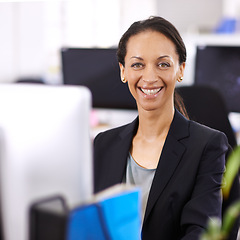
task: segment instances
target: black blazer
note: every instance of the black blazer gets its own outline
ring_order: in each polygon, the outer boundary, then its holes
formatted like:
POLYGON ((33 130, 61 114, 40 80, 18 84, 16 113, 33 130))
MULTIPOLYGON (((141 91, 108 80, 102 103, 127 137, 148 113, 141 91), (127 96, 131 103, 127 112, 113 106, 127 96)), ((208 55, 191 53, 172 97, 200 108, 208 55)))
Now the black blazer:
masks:
MULTIPOLYGON (((221 218, 221 211, 222 201, 220 191, 225 162, 225 155, 228 150, 228 142, 226 136, 222 133, 186 119, 176 109, 159 161, 152 184, 149 196, 142 228, 142 239, 147 240, 175 240, 179 239, 190 240, 197 240, 210 217, 215 216, 221 218)), ((138 118, 130 124, 101 133, 94 139, 94 187, 95 193, 118 183, 122 182, 126 170, 127 158, 133 137, 137 131, 138 125, 138 118)))

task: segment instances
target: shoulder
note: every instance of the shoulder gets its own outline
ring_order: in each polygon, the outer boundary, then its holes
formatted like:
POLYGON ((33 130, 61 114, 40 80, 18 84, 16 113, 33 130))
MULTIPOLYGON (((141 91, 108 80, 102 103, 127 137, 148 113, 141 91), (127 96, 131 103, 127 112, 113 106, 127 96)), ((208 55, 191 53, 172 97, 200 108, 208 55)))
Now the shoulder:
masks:
POLYGON ((227 153, 230 151, 230 146, 228 143, 228 139, 224 133, 217 130, 198 123, 193 121, 189 120, 189 136, 187 139, 183 139, 182 142, 186 147, 186 153, 193 157, 201 159, 203 163, 205 159, 208 165, 212 162, 219 161, 218 165, 223 167, 227 153))
POLYGON ((227 139, 226 135, 222 132, 199 123, 188 119, 184 117, 181 113, 176 110, 175 114, 170 130, 170 134, 174 136, 178 139, 182 139, 189 138, 193 140, 194 141, 198 142, 206 140, 214 136, 227 140, 227 139))
POLYGON ((138 125, 138 119, 137 117, 134 121, 128 124, 126 124, 122 126, 110 129, 100 133, 94 138, 94 147, 96 147, 96 145, 100 145, 103 144, 106 146, 108 145, 106 144, 111 144, 119 140, 128 136, 132 136, 134 134, 135 130, 138 125))
POLYGON ((228 143, 228 141, 226 135, 222 132, 220 131, 209 127, 201 124, 194 121, 189 120, 189 131, 191 136, 197 138, 200 142, 200 140, 204 140, 208 141, 212 139, 212 138, 217 139, 215 138, 220 139, 226 143, 227 145, 228 143))
POLYGON ((117 135, 118 137, 119 135, 128 125, 129 124, 118 127, 107 130, 103 132, 98 133, 94 139, 94 143, 104 140, 107 141, 111 141, 112 139, 116 139, 117 135))
POLYGON ((223 132, 217 130, 196 122, 191 120, 187 119, 178 112, 176 112, 175 118, 172 125, 171 135, 173 135, 189 149, 191 150, 196 149, 204 151, 204 149, 213 149, 217 148, 222 150, 220 151, 227 151, 229 147, 228 140, 226 136, 223 132))

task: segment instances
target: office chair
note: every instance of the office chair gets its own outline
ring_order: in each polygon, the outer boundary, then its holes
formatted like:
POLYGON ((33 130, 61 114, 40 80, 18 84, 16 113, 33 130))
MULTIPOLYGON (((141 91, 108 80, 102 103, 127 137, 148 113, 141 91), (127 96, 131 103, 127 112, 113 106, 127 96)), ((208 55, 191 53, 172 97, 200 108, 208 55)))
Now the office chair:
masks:
POLYGON ((193 85, 191 86, 186 86, 178 87, 177 91, 183 99, 184 103, 190 119, 194 120, 200 123, 223 132, 225 133, 232 148, 234 148, 237 144, 236 138, 228 117, 229 112, 226 107, 225 102, 221 94, 214 88, 206 86, 201 86, 193 85))
MULTIPOLYGON (((212 128, 216 129, 225 133, 232 148, 237 147, 237 141, 230 123, 228 116, 229 113, 225 104, 225 102, 221 94, 215 89, 211 87, 205 86, 191 85, 193 86, 184 86, 176 88, 177 93, 181 96, 186 109, 190 119, 205 125, 212 128)), ((229 198, 223 201, 222 209, 222 213, 224 216, 225 211, 231 204, 237 200, 240 200, 240 190, 239 175, 237 175, 231 189, 230 193, 229 198)), ((238 218, 228 240, 236 240, 236 236, 240 225, 240 218, 238 218)))

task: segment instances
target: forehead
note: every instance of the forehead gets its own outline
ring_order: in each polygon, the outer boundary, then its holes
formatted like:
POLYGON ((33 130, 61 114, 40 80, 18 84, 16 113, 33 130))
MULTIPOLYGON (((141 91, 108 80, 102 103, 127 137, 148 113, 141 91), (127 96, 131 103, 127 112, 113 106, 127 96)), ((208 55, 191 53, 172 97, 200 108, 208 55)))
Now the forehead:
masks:
POLYGON ((141 32, 137 34, 130 37, 127 44, 127 48, 126 57, 132 55, 138 55, 136 56, 145 55, 153 55, 158 57, 161 55, 168 55, 172 57, 173 58, 177 58, 178 60, 178 57, 175 44, 168 38, 163 34, 156 31, 152 31, 146 30, 148 31, 141 32))

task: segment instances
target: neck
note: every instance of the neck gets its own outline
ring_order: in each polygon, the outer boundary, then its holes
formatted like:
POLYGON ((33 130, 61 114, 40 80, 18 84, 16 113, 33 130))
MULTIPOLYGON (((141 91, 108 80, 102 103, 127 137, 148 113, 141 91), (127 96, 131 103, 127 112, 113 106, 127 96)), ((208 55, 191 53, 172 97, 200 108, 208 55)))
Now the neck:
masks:
POLYGON ((140 111, 139 114, 139 126, 137 134, 140 135, 146 139, 153 140, 159 137, 165 137, 167 134, 174 116, 174 108, 168 108, 167 110, 161 111, 140 111))

